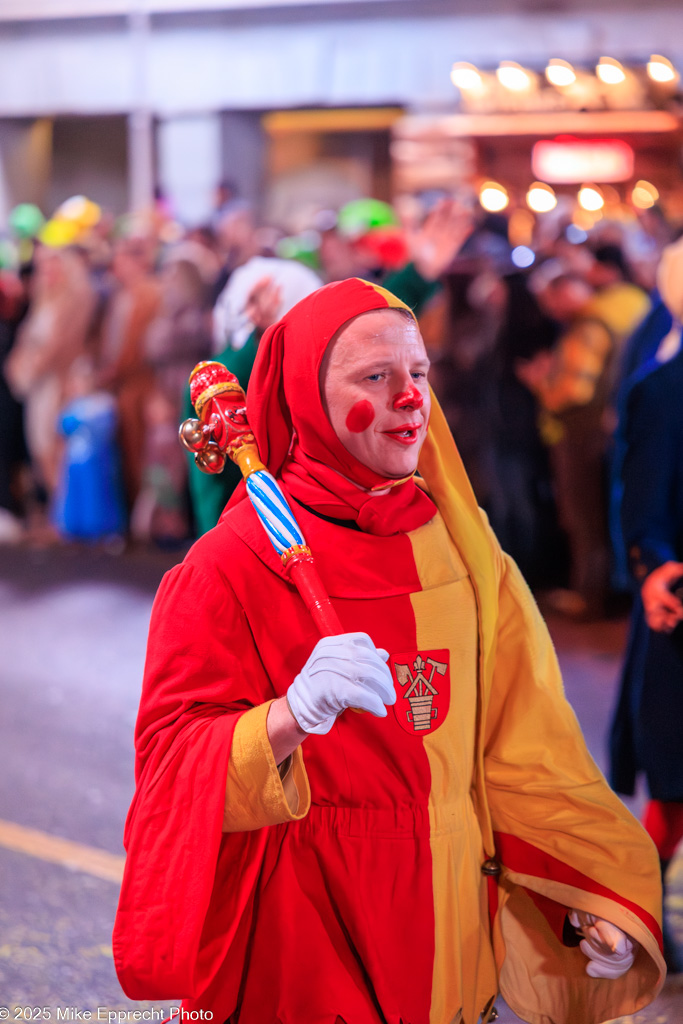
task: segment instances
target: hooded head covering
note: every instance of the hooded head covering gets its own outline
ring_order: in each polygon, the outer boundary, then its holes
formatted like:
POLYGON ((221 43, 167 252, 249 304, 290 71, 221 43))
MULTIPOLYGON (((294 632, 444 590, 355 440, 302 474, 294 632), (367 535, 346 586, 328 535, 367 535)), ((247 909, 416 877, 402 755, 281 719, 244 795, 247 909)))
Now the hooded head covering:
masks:
MULTIPOLYGON (((320 366, 328 345, 338 329, 358 314, 377 309, 403 309, 412 312, 399 298, 378 285, 354 278, 324 286, 306 297, 266 331, 260 343, 248 389, 247 412, 264 463, 272 474, 281 479, 291 496, 316 512, 336 518, 355 520, 361 529, 380 535, 412 531, 430 520, 438 507, 455 542, 470 549, 487 576, 492 567, 491 544, 473 492, 446 421, 433 393, 429 427, 417 466, 429 493, 417 486, 413 478, 397 482, 380 476, 358 461, 339 441, 324 410, 319 385, 320 366)), ((243 488, 237 489, 230 506, 243 497, 243 488)))
POLYGON ((404 309, 412 318, 412 312, 397 298, 384 289, 356 278, 324 286, 293 307, 279 322, 268 329, 261 342, 251 376, 247 399, 248 415, 264 463, 275 477, 279 477, 292 497, 321 514, 345 520, 355 520, 361 529, 380 535, 411 531, 431 519, 437 510, 425 492, 417 487, 412 477, 397 481, 381 476, 358 461, 339 440, 324 409, 319 383, 320 367, 330 340, 345 323, 362 313, 378 309, 404 309))
MULTIPOLYGON (((441 408, 432 393, 429 428, 417 464, 427 492, 417 487, 413 478, 397 481, 383 478, 358 461, 339 441, 324 410, 319 385, 319 373, 324 353, 336 331, 355 316, 374 309, 411 309, 383 287, 355 278, 321 287, 298 303, 266 331, 260 343, 247 393, 247 413, 263 462, 297 500, 323 515, 355 520, 360 528, 379 535, 407 532, 431 520, 437 506, 472 575, 476 590, 493 598, 489 588, 496 575, 493 544, 441 408)), ((228 509, 244 497, 244 485, 234 492, 228 509)))

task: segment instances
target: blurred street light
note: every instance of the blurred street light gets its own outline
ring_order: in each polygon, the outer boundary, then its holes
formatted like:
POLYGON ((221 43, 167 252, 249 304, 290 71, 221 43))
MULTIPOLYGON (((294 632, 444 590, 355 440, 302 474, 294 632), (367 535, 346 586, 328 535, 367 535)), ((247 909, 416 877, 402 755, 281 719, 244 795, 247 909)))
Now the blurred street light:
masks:
POLYGON ((531 87, 532 81, 529 72, 516 62, 512 61, 501 61, 496 72, 497 77, 500 83, 506 88, 512 91, 523 91, 531 87))
POLYGON ((481 187, 479 195, 479 200, 483 208, 489 212, 499 212, 503 210, 508 206, 509 198, 507 191, 504 187, 498 183, 489 181, 484 183, 481 187))
POLYGON ((576 74, 571 64, 564 60, 555 58, 549 60, 545 73, 548 82, 558 87, 565 87, 573 84, 576 80, 576 74))
POLYGON ((659 193, 656 187, 648 181, 643 180, 639 180, 634 187, 631 194, 631 198, 634 205, 640 209, 648 209, 652 207, 659 198, 659 193))
POLYGON ((534 182, 530 187, 527 193, 526 198, 527 203, 531 210, 538 213, 548 212, 554 209, 557 204, 557 198, 553 189, 547 184, 540 182, 534 182))
POLYGON ((512 250, 511 259, 514 265, 521 269, 525 269, 533 265, 535 261, 535 254, 532 249, 526 246, 517 246, 512 250))
POLYGON ((671 62, 666 58, 660 55, 651 55, 649 62, 647 64, 647 75, 654 81, 661 83, 669 83, 674 81, 678 78, 678 74, 671 62))
POLYGON ((602 56, 596 67, 596 74, 604 84, 613 85, 619 84, 625 81, 626 75, 622 65, 618 60, 608 57, 602 56))
POLYGON ((483 82, 481 74, 473 64, 466 62, 457 62, 453 64, 450 76, 454 86, 463 91, 477 91, 481 90, 483 86, 483 82))
POLYGON ((604 198, 602 193, 596 186, 585 185, 579 190, 578 197, 578 203, 585 211, 593 212, 601 210, 604 205, 604 198))

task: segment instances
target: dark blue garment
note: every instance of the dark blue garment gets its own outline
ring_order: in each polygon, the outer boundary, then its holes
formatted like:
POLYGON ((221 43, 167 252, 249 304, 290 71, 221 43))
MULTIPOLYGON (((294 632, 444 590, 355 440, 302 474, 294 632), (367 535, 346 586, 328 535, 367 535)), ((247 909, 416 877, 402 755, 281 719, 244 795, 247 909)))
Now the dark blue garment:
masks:
POLYGON ((651 304, 650 312, 636 329, 624 346, 619 367, 619 376, 617 382, 617 403, 620 404, 621 392, 624 384, 628 390, 628 381, 642 366, 654 358, 660 343, 671 330, 673 323, 672 316, 656 289, 650 294, 651 304))
POLYGON ((632 389, 637 382, 652 371, 658 364, 654 362, 659 345, 671 330, 673 323, 672 316, 656 290, 651 295, 652 308, 649 314, 627 341, 621 357, 616 385, 615 405, 618 421, 609 458, 609 507, 608 512, 612 559, 611 576, 612 589, 622 593, 629 589, 629 573, 621 523, 622 475, 623 462, 626 450, 626 442, 624 434, 626 405, 632 389))
POLYGON ((114 399, 108 394, 98 393, 74 401, 68 405, 61 415, 60 428, 66 439, 66 449, 53 512, 53 521, 61 534, 74 539, 95 540, 124 534, 126 526, 124 497, 119 455, 116 443, 116 411, 114 399))
MULTIPOLYGON (((624 427, 626 450, 623 468, 622 524, 632 573, 638 586, 652 570, 668 561, 683 561, 683 350, 668 363, 653 365, 632 387, 626 403, 624 427)), ((611 782, 617 791, 632 794, 637 774, 644 771, 651 797, 663 801, 683 801, 683 623, 670 635, 648 629, 639 599, 634 609, 619 698, 610 737, 611 782)))
POLYGON ((648 572, 669 560, 681 560, 683 553, 683 349, 667 363, 654 365, 632 388, 627 402, 624 435, 627 447, 623 470, 624 494, 622 505, 622 524, 633 571, 637 581, 642 582, 639 571, 648 572))

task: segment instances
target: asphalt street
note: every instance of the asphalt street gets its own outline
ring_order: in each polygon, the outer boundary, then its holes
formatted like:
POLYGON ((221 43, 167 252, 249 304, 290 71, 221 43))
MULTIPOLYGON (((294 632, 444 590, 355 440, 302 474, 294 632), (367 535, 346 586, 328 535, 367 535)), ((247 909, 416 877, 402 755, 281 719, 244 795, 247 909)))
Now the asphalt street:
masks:
MULTIPOLYGON (((0 791, 0 1020, 68 1020, 97 1019, 111 1024, 126 1019, 125 1010, 148 1010, 153 1021, 168 1016, 174 1003, 144 1004, 128 1001, 118 985, 112 961, 111 932, 123 859, 122 836, 124 819, 133 791, 132 737, 152 598, 163 572, 181 556, 177 554, 134 552, 118 556, 75 548, 43 550, 0 548, 0 665, 2 669, 0 729, 3 781, 0 791)), ((624 639, 624 622, 580 626, 553 619, 549 620, 564 672, 568 697, 575 708, 594 757, 604 766, 604 743, 624 639)), ((683 1017, 683 976, 671 979, 656 1003, 620 1024, 681 1024, 683 1017)), ((683 944, 683 856, 674 862, 669 910, 679 939, 683 944)), ((501 1004, 499 1024, 511 1024, 519 1019, 501 1004)))

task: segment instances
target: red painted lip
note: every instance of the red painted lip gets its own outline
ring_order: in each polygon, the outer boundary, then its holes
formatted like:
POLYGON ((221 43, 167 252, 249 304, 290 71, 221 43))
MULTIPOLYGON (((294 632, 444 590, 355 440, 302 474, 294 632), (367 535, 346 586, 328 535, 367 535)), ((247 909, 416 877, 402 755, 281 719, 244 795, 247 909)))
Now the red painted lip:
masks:
POLYGON ((404 445, 411 445, 417 442, 422 423, 408 423, 389 430, 381 431, 384 435, 404 445))

